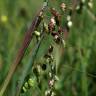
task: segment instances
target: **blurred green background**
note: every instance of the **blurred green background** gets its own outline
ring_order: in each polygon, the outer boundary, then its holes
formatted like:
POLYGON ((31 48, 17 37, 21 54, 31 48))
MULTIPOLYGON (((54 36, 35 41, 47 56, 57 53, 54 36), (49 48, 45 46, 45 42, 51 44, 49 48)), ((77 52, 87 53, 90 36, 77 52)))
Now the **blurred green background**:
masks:
MULTIPOLYGON (((87 10, 83 10, 82 14, 77 14, 75 15, 73 27, 71 28, 68 39, 66 42, 66 47, 64 50, 64 52, 60 58, 58 57, 60 60, 58 67, 58 71, 57 74, 60 80, 56 83, 56 96, 96 96, 96 21, 93 20, 87 10)), ((16 56, 16 54, 22 43, 23 38, 26 31, 30 25, 34 16, 42 6, 43 2, 43 0, 0 0, 0 84, 1 86, 3 82, 13 61, 16 56)), ((8 87, 4 96, 14 96, 16 89, 17 82, 22 70, 22 64, 26 64, 27 61, 28 63, 28 58, 30 57, 28 54, 31 50, 34 45, 34 40, 33 40, 30 45, 26 53, 25 59, 21 63, 19 67, 15 73, 8 87)), ((38 89, 31 89, 31 91, 26 92, 28 93, 23 94, 23 96, 44 96, 44 90, 41 90, 42 95, 38 94, 38 89)), ((96 0, 93 0, 94 4, 93 9, 91 10, 95 15, 96 13, 96 0)), ((60 52, 58 51, 61 49, 58 45, 54 45, 57 47, 57 53, 59 57, 60 56, 60 52)), ((56 3, 52 3, 52 7, 59 8, 54 5, 56 3)), ((59 3, 58 4, 63 1, 62 0, 58 1, 59 3)), ((43 50, 44 45, 41 49, 43 50)), ((70 0, 67 1, 70 3, 70 0)))

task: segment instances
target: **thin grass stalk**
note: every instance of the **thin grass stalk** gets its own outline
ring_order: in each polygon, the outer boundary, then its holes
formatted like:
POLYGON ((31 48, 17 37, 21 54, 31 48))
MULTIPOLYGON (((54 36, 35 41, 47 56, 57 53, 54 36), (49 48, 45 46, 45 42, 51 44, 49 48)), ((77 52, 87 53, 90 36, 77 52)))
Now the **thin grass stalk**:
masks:
POLYGON ((33 33, 35 30, 39 25, 41 21, 40 19, 40 15, 43 10, 44 12, 44 10, 46 6, 44 6, 43 9, 41 9, 35 17, 31 25, 31 26, 26 33, 24 39, 23 43, 18 53, 14 62, 11 66, 9 71, 7 77, 6 77, 1 89, 0 94, 0 96, 3 96, 4 93, 13 75, 18 65, 21 61, 24 56, 24 54, 30 43, 32 39, 33 35, 33 33))

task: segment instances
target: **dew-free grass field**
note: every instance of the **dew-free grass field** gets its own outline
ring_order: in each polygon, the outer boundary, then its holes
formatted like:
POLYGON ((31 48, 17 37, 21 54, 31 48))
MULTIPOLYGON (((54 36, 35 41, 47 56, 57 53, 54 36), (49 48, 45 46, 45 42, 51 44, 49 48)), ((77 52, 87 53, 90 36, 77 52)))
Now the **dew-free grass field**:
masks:
MULTIPOLYGON (((56 90, 56 96, 96 96, 96 22, 92 17, 92 13, 93 13, 96 14, 95 9, 96 11, 96 1, 94 0, 93 1, 93 5, 92 12, 91 14, 88 10, 84 9, 81 14, 76 14, 75 17, 73 26, 70 31, 68 38, 66 42, 66 47, 65 47, 63 55, 61 57, 59 50, 61 50, 60 46, 56 45, 56 49, 55 49, 57 54, 56 56, 56 60, 58 64, 58 68, 57 75, 59 77, 59 81, 55 84, 56 90)), ((38 11, 41 7, 43 3, 43 0, 0 0, 0 89, 1 91, 1 86, 7 74, 12 63, 15 58, 18 51, 21 45, 26 31, 30 25, 32 21, 33 18, 38 11)), ((23 70, 23 65, 27 64, 28 61, 33 50, 32 48, 33 48, 36 42, 37 41, 33 40, 32 41, 26 52, 23 60, 18 67, 11 80, 11 81, 4 94, 4 96, 15 96, 19 79, 23 70)), ((43 86, 42 90, 41 90, 36 87, 30 89, 25 93, 20 95, 23 96, 44 96, 45 86, 46 88, 47 81, 41 82, 41 86, 43 86)), ((43 42, 41 49, 40 49, 36 60, 38 61, 39 57, 42 56, 44 48, 46 48, 48 40, 44 43, 43 42)), ((56 4, 58 4, 63 1, 64 0, 57 0, 59 3, 56 4)), ((51 5, 54 7, 55 6, 56 8, 55 3, 51 5)), ((67 1, 70 2, 70 0, 67 1)))

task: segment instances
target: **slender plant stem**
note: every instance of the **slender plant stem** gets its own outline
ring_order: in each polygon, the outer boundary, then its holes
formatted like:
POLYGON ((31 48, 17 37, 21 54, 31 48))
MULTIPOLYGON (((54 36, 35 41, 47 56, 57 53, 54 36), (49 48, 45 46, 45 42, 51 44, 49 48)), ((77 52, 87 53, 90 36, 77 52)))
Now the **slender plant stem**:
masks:
POLYGON ((32 39, 33 35, 33 33, 35 30, 39 25, 41 20, 40 19, 40 15, 43 10, 44 12, 44 10, 46 6, 44 6, 43 9, 41 9, 35 17, 33 21, 31 26, 26 33, 25 36, 23 43, 18 53, 14 62, 11 66, 7 76, 5 79, 4 84, 3 82, 2 88, 0 92, 0 96, 3 96, 4 93, 13 75, 18 65, 21 61, 24 56, 24 54, 30 43, 32 39))

